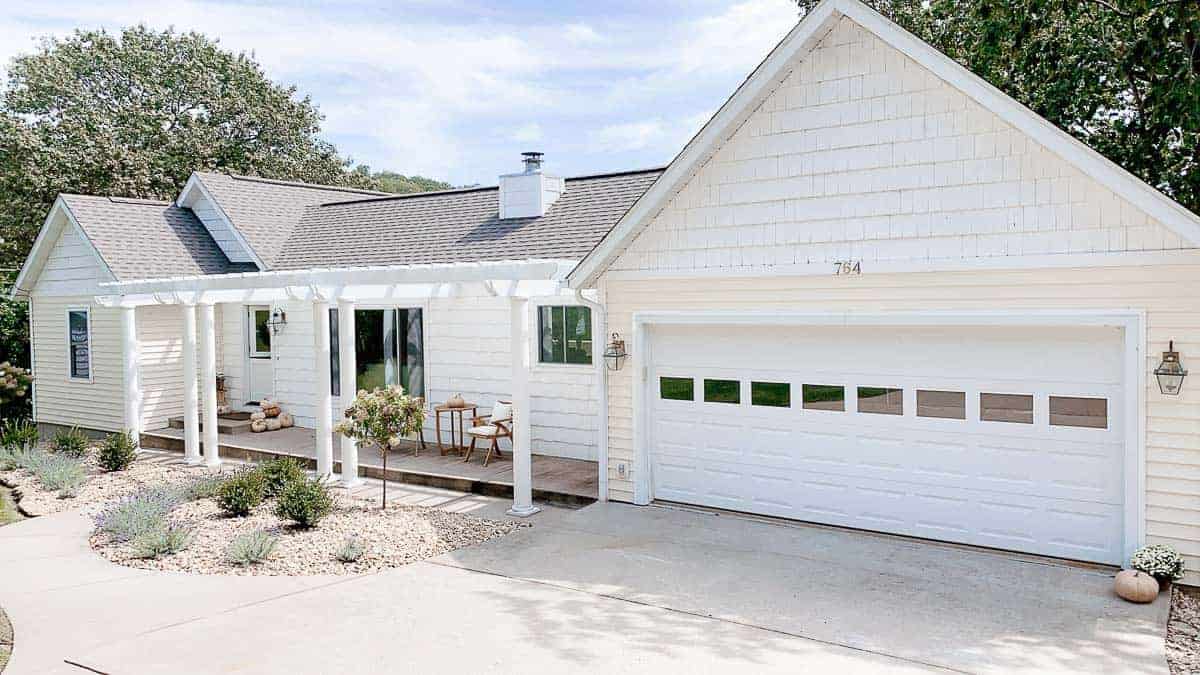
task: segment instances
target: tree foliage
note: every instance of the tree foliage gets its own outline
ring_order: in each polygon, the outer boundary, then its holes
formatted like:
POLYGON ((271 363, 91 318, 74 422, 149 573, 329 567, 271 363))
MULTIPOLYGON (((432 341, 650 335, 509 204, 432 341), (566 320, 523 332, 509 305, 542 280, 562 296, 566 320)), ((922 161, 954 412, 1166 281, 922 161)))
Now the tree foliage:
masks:
MULTIPOLYGON (((1195 212, 1200 212, 1200 2, 1194 0, 867 0, 870 5, 1022 103, 1195 212)), ((819 0, 797 0, 803 15, 817 5, 819 0)))
POLYGON ((391 171, 379 171, 371 174, 371 178, 375 185, 375 189, 398 194, 403 194, 451 189, 453 186, 449 183, 417 175, 407 176, 391 171))

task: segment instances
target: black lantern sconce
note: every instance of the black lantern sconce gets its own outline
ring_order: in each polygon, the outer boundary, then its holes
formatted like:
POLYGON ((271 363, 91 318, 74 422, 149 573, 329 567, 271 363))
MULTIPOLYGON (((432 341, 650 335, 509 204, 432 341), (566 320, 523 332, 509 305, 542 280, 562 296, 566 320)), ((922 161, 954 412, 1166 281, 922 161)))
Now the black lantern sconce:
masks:
POLYGON ((604 354, 605 361, 609 369, 613 371, 619 371, 623 365, 625 360, 628 355, 625 348, 625 343, 618 333, 613 333, 609 343, 604 354))
POLYGON ((1165 395, 1175 396, 1180 393, 1183 381, 1188 373, 1182 366, 1178 352, 1174 350, 1173 341, 1171 341, 1167 352, 1163 352, 1163 360, 1154 372, 1157 379, 1161 393, 1165 395))
POLYGON ((282 329, 287 323, 287 313, 277 307, 272 310, 270 318, 266 323, 271 327, 272 333, 274 335, 278 335, 282 329))

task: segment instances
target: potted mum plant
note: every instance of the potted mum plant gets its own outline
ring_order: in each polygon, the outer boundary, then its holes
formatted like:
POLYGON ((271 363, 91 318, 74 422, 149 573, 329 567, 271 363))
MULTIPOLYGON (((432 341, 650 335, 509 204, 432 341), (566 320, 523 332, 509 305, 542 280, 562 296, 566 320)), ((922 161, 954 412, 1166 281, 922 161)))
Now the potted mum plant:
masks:
MULTIPOLYGON (((334 427, 337 432, 354 439, 361 444, 376 446, 381 455, 384 473, 386 477, 388 451, 398 448, 403 439, 421 432, 425 419, 424 399, 407 395, 402 387, 394 386, 370 391, 360 391, 350 406, 344 411, 343 420, 334 427)), ((386 480, 383 480, 382 507, 386 510, 386 480)))
POLYGON ((1130 564, 1131 568, 1145 573, 1153 577, 1159 582, 1160 588, 1165 590, 1172 581, 1177 581, 1184 576, 1184 561, 1181 555, 1169 546, 1158 544, 1151 544, 1138 549, 1131 558, 1130 564))

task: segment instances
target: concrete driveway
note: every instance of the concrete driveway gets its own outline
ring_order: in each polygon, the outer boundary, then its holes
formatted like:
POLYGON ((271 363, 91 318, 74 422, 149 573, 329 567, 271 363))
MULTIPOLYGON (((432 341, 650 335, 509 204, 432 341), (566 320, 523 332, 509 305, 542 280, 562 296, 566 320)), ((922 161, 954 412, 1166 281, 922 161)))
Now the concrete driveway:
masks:
MULTIPOLYGON (((535 526, 500 540, 387 572, 356 577, 207 577, 116 568, 92 553, 85 543, 89 522, 70 513, 0 528, 0 600, 15 624, 16 645, 8 673, 82 672, 68 661, 105 673, 265 672, 508 672, 550 669, 578 672, 796 672, 800 670, 858 672, 1166 672, 1162 642, 1167 606, 1165 598, 1150 606, 1132 606, 1111 597, 1111 573, 985 552, 814 527, 792 526, 677 509, 600 504, 576 511, 550 508, 533 518, 535 526)), ((502 514, 504 501, 403 485, 404 500, 490 516, 502 514)))

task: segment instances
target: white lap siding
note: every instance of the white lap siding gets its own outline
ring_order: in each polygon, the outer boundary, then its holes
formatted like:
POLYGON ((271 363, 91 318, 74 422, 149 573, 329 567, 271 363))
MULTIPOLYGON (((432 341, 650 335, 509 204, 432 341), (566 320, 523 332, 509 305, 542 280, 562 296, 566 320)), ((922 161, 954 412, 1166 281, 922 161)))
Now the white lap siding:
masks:
POLYGON ((121 430, 124 422, 123 354, 121 344, 120 318, 117 310, 94 307, 90 296, 35 296, 30 301, 36 422, 107 431, 121 430), (89 308, 91 313, 91 381, 70 379, 69 368, 67 326, 67 312, 69 308, 89 308))
MULTIPOLYGON (((480 405, 480 412, 485 414, 496 401, 512 397, 509 343, 509 299, 489 296, 480 289, 472 294, 389 305, 423 307, 427 399, 435 404, 457 393, 480 405)), ((534 453, 594 460, 596 456, 597 403, 595 395, 595 371, 591 367, 535 365, 531 376, 533 449, 534 453)), ((287 302, 278 305, 287 312, 288 323, 273 340, 275 399, 296 415, 298 425, 315 426, 314 408, 315 384, 311 303, 287 302)), ((231 371, 233 324, 226 320, 227 374, 231 371)), ((426 439, 434 440, 434 418, 430 412, 426 426, 426 439)), ((338 419, 343 403, 341 398, 334 398, 334 419, 338 419)), ((536 316, 529 332, 536 340, 536 316)), ((358 307, 383 306, 364 303, 358 307)))

